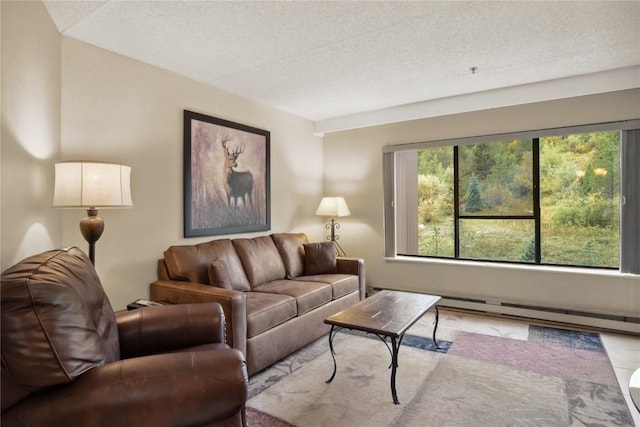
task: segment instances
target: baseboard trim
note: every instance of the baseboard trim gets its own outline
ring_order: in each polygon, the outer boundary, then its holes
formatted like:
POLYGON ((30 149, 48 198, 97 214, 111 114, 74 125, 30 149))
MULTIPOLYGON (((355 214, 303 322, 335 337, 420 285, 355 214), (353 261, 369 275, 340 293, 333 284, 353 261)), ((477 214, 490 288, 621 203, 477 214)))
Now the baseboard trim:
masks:
MULTIPOLYGON (((439 306, 455 308, 484 313, 490 313, 530 319, 548 321, 566 324, 583 326, 600 329, 625 332, 640 335, 640 317, 610 315, 606 314, 564 309, 506 302, 495 300, 486 300, 445 295, 441 295, 442 299, 439 306)), ((374 287, 374 291, 383 289, 374 287)))

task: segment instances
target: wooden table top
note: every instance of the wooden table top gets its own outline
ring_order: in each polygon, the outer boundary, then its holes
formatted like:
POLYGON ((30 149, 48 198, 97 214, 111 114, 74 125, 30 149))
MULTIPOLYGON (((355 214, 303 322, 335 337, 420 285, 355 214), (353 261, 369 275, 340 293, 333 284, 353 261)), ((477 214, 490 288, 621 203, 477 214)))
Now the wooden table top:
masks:
POLYGON ((324 322, 328 324, 393 337, 399 337, 431 308, 435 306, 441 300, 440 296, 409 292, 388 290, 383 290, 351 307, 337 313, 327 318, 324 322))

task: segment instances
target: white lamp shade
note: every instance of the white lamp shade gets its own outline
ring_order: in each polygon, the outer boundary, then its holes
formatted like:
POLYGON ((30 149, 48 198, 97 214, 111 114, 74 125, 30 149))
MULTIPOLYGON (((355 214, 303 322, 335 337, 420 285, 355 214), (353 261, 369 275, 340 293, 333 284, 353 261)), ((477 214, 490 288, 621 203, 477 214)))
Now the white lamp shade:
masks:
POLYGON ((343 197, 323 197, 317 210, 316 215, 326 216, 331 217, 338 217, 349 216, 350 212, 348 207, 343 197))
POLYGON ((53 207, 75 208, 92 207, 96 208, 105 207, 132 207, 130 183, 131 168, 123 165, 104 163, 82 162, 63 162, 55 164, 55 181, 53 207))

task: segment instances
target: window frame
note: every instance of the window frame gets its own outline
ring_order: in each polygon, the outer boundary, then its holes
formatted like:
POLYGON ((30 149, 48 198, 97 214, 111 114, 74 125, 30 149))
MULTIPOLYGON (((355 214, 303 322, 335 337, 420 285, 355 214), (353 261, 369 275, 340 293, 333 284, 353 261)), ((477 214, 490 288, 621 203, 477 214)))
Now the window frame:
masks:
MULTIPOLYGON (((638 208, 640 204, 640 183, 633 180, 639 175, 634 169, 624 170, 640 163, 640 119, 630 120, 497 134, 383 146, 383 173, 384 254, 386 258, 396 258, 400 257, 445 259, 455 262, 487 262, 513 264, 540 267, 592 268, 606 270, 618 270, 625 273, 640 274, 640 261, 635 260, 640 257, 640 238, 623 239, 626 233, 638 232, 638 208), (455 221, 454 243, 455 249, 454 257, 444 257, 420 255, 402 255, 397 252, 398 226, 397 205, 403 201, 396 199, 399 189, 396 180, 396 154, 401 152, 440 147, 454 146, 454 167, 457 174, 457 147, 461 146, 512 140, 531 139, 533 144, 533 173, 534 209, 536 256, 534 262, 521 263, 516 261, 494 260, 478 260, 459 257, 459 240, 458 219, 463 217, 458 214, 454 215, 455 221), (561 264, 541 264, 541 245, 539 165, 539 142, 541 138, 553 136, 562 136, 585 133, 612 131, 621 131, 620 204, 620 267, 598 267, 561 264)), ((458 211, 459 194, 458 180, 456 175, 454 179, 454 202, 458 211)), ((469 218, 493 219, 493 216, 473 216, 469 218)), ((507 215, 494 219, 510 219, 507 215)), ((521 215, 511 219, 525 219, 521 215)))

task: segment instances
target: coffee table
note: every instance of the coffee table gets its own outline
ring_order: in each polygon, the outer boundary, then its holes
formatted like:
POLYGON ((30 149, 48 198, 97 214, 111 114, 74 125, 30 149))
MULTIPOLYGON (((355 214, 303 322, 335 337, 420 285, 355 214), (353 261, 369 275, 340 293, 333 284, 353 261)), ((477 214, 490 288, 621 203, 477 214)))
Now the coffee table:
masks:
POLYGON ((333 342, 336 333, 343 328, 362 331, 376 335, 386 344, 391 354, 391 390, 394 403, 399 404, 396 388, 396 372, 398 365, 398 354, 401 343, 406 331, 430 309, 435 308, 435 324, 433 332, 433 340, 437 348, 436 333, 439 316, 437 304, 441 300, 440 296, 408 292, 388 290, 383 290, 351 307, 326 318, 324 322, 331 325, 331 330, 329 336, 329 345, 334 365, 333 375, 325 382, 330 383, 336 375, 337 367, 333 342), (391 344, 390 349, 386 338, 390 338, 391 344))

